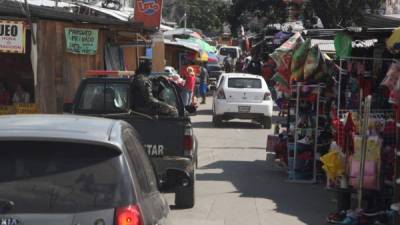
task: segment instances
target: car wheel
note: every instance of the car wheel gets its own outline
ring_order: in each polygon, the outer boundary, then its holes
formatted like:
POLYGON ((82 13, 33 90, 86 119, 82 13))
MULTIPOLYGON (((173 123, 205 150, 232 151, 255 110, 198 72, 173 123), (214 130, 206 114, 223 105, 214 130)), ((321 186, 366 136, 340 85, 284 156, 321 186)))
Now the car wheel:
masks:
POLYGON ((193 208, 195 203, 195 176, 193 176, 193 184, 188 187, 182 188, 175 192, 175 206, 178 208, 184 209, 193 208))
POLYGON ((214 126, 217 127, 221 126, 222 122, 222 120, 220 116, 213 115, 213 117, 212 121, 214 126))
POLYGON ((271 129, 272 127, 272 121, 270 117, 266 117, 263 119, 263 123, 264 129, 271 129))

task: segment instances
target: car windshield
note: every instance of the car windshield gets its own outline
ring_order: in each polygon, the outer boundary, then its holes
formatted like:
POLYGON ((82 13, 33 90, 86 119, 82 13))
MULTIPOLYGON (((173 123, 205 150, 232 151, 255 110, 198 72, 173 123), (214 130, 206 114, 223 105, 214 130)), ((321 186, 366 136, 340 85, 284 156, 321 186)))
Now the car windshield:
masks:
POLYGON ((5 141, 1 143, 0 155, 0 198, 9 200, 14 202, 15 206, 9 213, 69 213, 107 209, 128 203, 130 197, 128 193, 132 193, 132 187, 124 179, 123 168, 120 151, 100 146, 70 143, 52 142, 27 142, 5 141))
POLYGON ((237 50, 234 48, 221 48, 220 51, 219 55, 220 53, 220 55, 229 56, 233 58, 236 58, 237 56, 237 50))
POLYGON ((231 88, 247 88, 256 89, 260 89, 262 88, 262 84, 260 79, 254 78, 229 78, 228 83, 228 87, 231 88))
POLYGON ((128 92, 129 84, 125 83, 104 83, 100 82, 98 83, 89 83, 85 88, 81 97, 79 105, 79 110, 85 110, 103 112, 109 112, 114 113, 123 112, 127 111, 128 107, 128 92))

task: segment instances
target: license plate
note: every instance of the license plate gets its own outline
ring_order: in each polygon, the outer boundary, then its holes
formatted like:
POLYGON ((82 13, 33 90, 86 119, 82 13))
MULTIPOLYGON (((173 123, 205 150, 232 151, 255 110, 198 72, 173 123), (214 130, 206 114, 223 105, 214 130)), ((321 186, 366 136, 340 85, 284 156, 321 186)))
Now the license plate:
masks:
POLYGON ((249 106, 239 106, 238 108, 238 112, 241 113, 246 113, 250 112, 251 107, 249 106))

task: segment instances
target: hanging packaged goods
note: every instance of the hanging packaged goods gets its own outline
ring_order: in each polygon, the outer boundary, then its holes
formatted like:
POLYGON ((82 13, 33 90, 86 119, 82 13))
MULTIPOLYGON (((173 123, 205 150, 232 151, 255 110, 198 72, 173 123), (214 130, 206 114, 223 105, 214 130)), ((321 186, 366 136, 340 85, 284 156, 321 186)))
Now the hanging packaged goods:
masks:
POLYGON ((294 51, 292 58, 291 65, 291 70, 292 74, 291 76, 291 80, 298 81, 300 81, 304 79, 304 67, 307 57, 309 51, 311 46, 311 40, 307 39, 305 42, 300 45, 298 49, 294 51))

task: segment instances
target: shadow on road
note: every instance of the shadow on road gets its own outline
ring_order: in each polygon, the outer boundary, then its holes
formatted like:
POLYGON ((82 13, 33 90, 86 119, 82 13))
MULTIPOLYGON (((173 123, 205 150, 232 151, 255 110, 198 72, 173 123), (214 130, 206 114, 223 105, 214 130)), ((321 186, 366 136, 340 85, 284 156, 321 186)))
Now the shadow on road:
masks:
POLYGON ((324 216, 328 214, 333 208, 330 201, 330 194, 319 185, 301 184, 290 183, 286 181, 286 174, 281 172, 269 170, 267 168, 266 162, 258 160, 253 162, 247 161, 219 161, 201 168, 204 169, 222 169, 223 173, 217 174, 213 173, 197 174, 197 180, 212 181, 222 181, 231 182, 236 188, 241 197, 250 198, 263 198, 272 200, 276 205, 276 212, 294 216, 306 224, 311 225, 318 225, 325 224, 325 220, 324 216))
POLYGON ((195 128, 226 128, 245 129, 260 129, 263 127, 259 124, 250 122, 235 122, 237 121, 231 122, 223 122, 220 126, 216 127, 214 127, 214 126, 210 120, 210 122, 206 121, 208 122, 201 121, 203 122, 192 122, 193 127, 195 128))
POLYGON ((198 110, 196 114, 199 115, 212 115, 213 111, 212 113, 212 110, 198 110))

